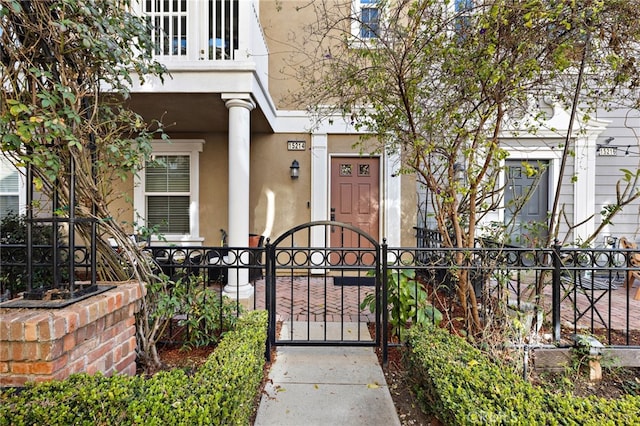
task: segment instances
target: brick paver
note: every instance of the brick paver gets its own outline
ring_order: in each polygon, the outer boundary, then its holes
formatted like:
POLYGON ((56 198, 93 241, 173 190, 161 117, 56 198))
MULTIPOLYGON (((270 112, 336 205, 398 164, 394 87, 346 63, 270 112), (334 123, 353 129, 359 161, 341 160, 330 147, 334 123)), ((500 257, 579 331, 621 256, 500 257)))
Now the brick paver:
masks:
MULTIPOLYGON (((375 316, 368 309, 360 310, 359 305, 367 294, 374 291, 374 287, 360 286, 337 286, 333 284, 333 278, 329 276, 278 277, 276 285, 276 316, 283 321, 336 322, 374 322, 375 316)), ((609 328, 622 331, 640 329, 640 300, 634 300, 635 288, 627 290, 621 282, 612 290, 593 290, 581 288, 564 299, 561 306, 561 319, 564 326, 586 329, 609 328), (579 319, 575 322, 574 303, 577 308, 579 319)), ((260 308, 264 307, 264 295, 265 283, 263 279, 255 282, 256 307, 260 308)), ((545 311, 550 313, 551 285, 546 285, 545 290, 545 311)), ((567 295, 568 290, 564 289, 563 294, 567 295)), ((548 316, 547 321, 552 320, 548 316)))
MULTIPOLYGON (((561 305, 561 318, 563 325, 580 328, 610 328, 614 330, 640 330, 640 300, 633 300, 636 288, 626 289, 623 282, 619 282, 613 290, 594 290, 586 288, 579 288, 575 291, 563 287, 564 300, 561 305), (573 309, 574 305, 577 309, 573 309)), ((545 286, 545 300, 551 301, 551 286, 545 286)))
MULTIPOLYGON (((370 293, 374 293, 374 287, 366 286, 339 286, 334 284, 332 276, 304 277, 277 277, 276 282, 276 315, 281 321, 342 322, 373 322, 375 318, 373 313, 368 309, 361 310, 359 306, 361 301, 370 293)), ((263 278, 255 282, 256 307, 263 308, 265 299, 265 283, 263 278)))

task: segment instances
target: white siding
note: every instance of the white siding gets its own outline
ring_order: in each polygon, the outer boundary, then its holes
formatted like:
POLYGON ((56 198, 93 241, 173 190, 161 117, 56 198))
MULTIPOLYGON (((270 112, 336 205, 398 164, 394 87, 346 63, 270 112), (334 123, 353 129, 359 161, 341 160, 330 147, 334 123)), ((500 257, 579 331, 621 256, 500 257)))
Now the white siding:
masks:
MULTIPOLYGON (((616 197, 616 183, 624 176, 620 169, 627 169, 635 173, 640 167, 640 149, 638 137, 640 130, 640 112, 626 109, 616 109, 611 111, 599 110, 596 115, 597 119, 611 121, 605 131, 598 139, 598 144, 605 144, 605 140, 610 137, 615 138, 607 145, 617 147, 616 156, 596 156, 596 166, 595 211, 600 212, 604 206, 615 201, 616 197)), ((608 225, 596 242, 601 244, 605 235, 625 236, 636 241, 640 239, 640 201, 638 199, 624 208, 613 220, 613 225, 608 225)), ((596 219, 596 227, 601 223, 601 217, 598 212, 596 219)), ((621 190, 625 187, 622 183, 621 190)))

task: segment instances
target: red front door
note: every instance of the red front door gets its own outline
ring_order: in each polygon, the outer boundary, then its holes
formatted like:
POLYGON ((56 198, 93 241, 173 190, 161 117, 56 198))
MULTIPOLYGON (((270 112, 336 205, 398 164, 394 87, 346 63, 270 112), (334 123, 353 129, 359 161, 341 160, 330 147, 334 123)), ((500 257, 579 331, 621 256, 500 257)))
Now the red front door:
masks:
MULTIPOLYGON (((346 223, 361 229, 377 240, 379 236, 379 157, 333 157, 331 161, 331 216, 332 220, 346 223)), ((331 247, 362 247, 362 242, 355 241, 356 234, 350 233, 339 235, 332 231, 331 236, 331 247)))

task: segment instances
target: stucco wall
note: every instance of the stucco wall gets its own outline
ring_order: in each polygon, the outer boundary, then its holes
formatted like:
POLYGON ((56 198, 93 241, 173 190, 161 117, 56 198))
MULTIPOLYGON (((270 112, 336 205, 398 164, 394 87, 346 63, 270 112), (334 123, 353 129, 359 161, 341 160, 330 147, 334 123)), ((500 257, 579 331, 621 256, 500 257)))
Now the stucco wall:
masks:
POLYGON ((310 220, 311 181, 310 176, 311 164, 310 149, 310 139, 308 134, 277 134, 273 135, 252 135, 251 159, 250 228, 253 233, 264 235, 273 239, 292 227, 310 220), (306 142, 306 151, 287 151, 287 140, 298 140, 306 142), (300 176, 297 180, 290 177, 290 167, 294 160, 298 161, 300 168, 300 176))
MULTIPOLYGON (((250 233, 262 235, 273 239, 292 227, 307 222, 311 219, 311 143, 309 134, 302 133, 280 134, 255 134, 251 136, 250 205, 250 233), (287 151, 287 140, 300 140, 306 143, 306 151, 287 151), (290 165, 295 159, 300 164, 300 178, 293 180, 290 176, 290 165)), ((216 246, 220 244, 221 235, 220 229, 228 229, 228 143, 225 134, 199 134, 191 137, 203 138, 205 142, 199 161, 200 173, 200 231, 204 246, 216 246)), ((401 243, 408 246, 415 244, 414 231, 417 200, 415 186, 415 176, 404 174, 401 178, 401 243)), ((114 182, 116 201, 112 204, 115 217, 128 224, 134 220, 132 204, 133 179, 122 182, 114 182)), ((353 155, 359 153, 353 146, 359 139, 356 135, 329 135, 327 155, 353 155)), ((385 203, 390 195, 385 193, 384 177, 381 180, 381 223, 385 223, 385 203)), ((388 236, 388 229, 381 229, 381 238, 388 236)), ((190 135, 181 133, 175 138, 188 139, 190 135)), ((381 177, 385 160, 381 157, 381 177)))

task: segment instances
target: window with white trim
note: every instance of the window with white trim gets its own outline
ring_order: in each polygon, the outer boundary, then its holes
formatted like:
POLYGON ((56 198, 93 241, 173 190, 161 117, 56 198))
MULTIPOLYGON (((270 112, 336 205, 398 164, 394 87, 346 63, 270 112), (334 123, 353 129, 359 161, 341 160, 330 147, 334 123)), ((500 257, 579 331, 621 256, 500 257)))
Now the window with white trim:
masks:
POLYGON ((134 206, 137 213, 143 219, 145 227, 154 228, 170 243, 192 243, 202 241, 199 234, 199 154, 202 150, 204 141, 198 140, 178 140, 171 143, 161 142, 153 142, 153 160, 147 162, 137 178, 134 193, 134 206))
POLYGON ((24 212, 24 199, 25 191, 23 178, 18 169, 6 158, 0 156, 0 221, 11 213, 20 214, 24 212))
POLYGON ((155 155, 155 161, 147 162, 145 169, 145 193, 147 217, 147 226, 157 229, 163 234, 190 234, 189 213, 191 191, 190 186, 190 155, 155 155))
POLYGON ((354 35, 360 40, 368 40, 377 38, 380 25, 380 13, 379 0, 354 0, 354 13, 356 17, 352 30, 354 35))

